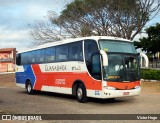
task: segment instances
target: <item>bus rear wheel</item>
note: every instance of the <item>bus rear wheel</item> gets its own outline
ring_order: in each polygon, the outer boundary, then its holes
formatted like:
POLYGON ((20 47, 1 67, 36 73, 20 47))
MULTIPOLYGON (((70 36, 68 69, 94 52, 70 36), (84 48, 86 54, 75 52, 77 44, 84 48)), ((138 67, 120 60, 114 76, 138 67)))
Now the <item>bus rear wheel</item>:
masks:
POLYGON ((77 99, 80 103, 84 103, 87 102, 86 91, 85 87, 81 84, 79 84, 76 90, 76 95, 77 99))
POLYGON ((34 92, 32 84, 29 82, 27 82, 26 89, 28 94, 33 94, 34 92))

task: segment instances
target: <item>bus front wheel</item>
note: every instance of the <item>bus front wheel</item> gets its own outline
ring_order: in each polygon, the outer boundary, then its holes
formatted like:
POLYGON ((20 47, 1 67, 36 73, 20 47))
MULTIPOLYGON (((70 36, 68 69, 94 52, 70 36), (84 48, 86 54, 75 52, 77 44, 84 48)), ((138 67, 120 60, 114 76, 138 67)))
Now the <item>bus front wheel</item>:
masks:
POLYGON ((32 85, 29 81, 26 86, 27 93, 29 94, 33 94, 34 92, 32 85))
POLYGON ((86 91, 85 87, 81 84, 79 84, 76 90, 76 95, 77 99, 80 103, 84 103, 87 102, 86 91))

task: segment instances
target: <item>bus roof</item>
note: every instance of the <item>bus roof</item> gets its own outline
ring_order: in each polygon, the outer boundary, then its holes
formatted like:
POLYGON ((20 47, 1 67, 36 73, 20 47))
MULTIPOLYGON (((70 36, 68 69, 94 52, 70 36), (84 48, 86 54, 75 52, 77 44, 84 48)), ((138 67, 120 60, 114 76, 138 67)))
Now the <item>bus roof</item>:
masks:
POLYGON ((30 48, 23 50, 17 52, 20 53, 31 51, 45 48, 53 46, 57 46, 58 45, 70 43, 84 40, 89 39, 98 41, 100 39, 105 39, 114 40, 121 41, 132 42, 132 41, 125 39, 117 37, 105 36, 88 36, 90 37, 85 37, 75 38, 71 38, 59 41, 56 41, 44 44, 30 48))

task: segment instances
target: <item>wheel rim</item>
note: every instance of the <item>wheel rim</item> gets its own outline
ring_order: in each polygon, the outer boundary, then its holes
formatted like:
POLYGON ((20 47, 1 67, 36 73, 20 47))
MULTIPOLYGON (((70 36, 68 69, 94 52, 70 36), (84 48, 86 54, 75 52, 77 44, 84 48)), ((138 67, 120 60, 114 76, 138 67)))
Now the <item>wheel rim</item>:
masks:
POLYGON ((80 87, 79 89, 78 87, 77 92, 78 99, 82 99, 83 93, 82 89, 80 87))
POLYGON ((28 84, 27 89, 28 92, 31 92, 31 88, 32 89, 30 84, 28 84))

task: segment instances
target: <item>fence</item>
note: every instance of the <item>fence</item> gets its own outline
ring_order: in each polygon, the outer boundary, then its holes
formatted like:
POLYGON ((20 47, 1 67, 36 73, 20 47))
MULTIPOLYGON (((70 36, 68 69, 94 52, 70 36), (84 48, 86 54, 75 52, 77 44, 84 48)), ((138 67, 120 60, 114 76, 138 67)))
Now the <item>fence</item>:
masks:
POLYGON ((155 68, 160 69, 160 59, 155 59, 151 61, 149 61, 149 68, 155 68))

